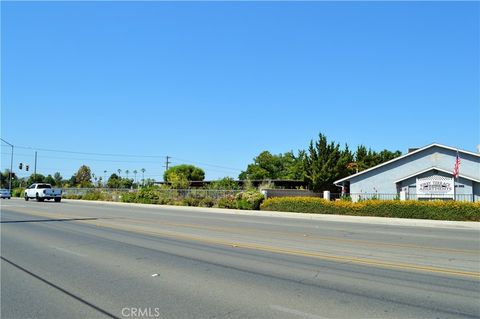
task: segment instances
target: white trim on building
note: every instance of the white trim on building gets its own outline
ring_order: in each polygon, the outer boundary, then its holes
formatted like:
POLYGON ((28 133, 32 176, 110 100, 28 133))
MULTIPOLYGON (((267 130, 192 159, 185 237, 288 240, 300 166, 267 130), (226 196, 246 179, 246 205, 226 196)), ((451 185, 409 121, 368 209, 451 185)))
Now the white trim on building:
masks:
MULTIPOLYGON (((356 177, 376 169, 389 164, 400 160, 413 155, 421 152, 427 149, 434 147, 438 147, 450 150, 457 151, 461 153, 472 155, 480 158, 480 154, 464 150, 459 149, 452 147, 436 143, 431 144, 423 147, 411 152, 388 161, 370 168, 349 176, 341 179, 334 182, 335 185, 340 186, 338 184, 356 177)), ((479 182, 477 179, 474 179, 467 177, 464 178, 479 182)), ((452 172, 447 172, 450 173, 452 172)))
MULTIPOLYGON (((436 167, 431 167, 424 170, 417 172, 405 177, 403 177, 400 179, 393 182, 398 183, 400 182, 416 176, 432 170, 437 170, 437 171, 452 175, 454 174, 450 171, 436 167)), ((472 177, 459 174, 459 177, 480 183, 480 179, 477 179, 472 177)))

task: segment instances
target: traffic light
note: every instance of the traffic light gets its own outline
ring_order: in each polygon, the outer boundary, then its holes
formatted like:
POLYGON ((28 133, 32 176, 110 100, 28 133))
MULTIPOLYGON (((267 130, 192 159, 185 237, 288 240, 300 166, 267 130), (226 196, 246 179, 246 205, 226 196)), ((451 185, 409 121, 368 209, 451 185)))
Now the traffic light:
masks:
POLYGON ((27 172, 29 169, 29 165, 26 165, 25 168, 27 172))
POLYGON ((23 164, 24 163, 19 163, 19 169, 22 170, 23 164))

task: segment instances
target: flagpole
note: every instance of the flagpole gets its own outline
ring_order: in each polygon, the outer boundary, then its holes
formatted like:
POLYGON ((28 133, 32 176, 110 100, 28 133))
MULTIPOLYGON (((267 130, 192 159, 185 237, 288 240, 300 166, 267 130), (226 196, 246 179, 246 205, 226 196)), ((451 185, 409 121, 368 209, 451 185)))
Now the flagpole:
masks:
MULTIPOLYGON (((459 186, 459 174, 457 174, 457 178, 456 179, 457 179, 457 185, 459 186)), ((457 200, 457 198, 454 199, 457 200)), ((455 194, 456 194, 456 193, 455 194)), ((456 195, 455 195, 456 196, 456 195)))
POLYGON ((459 173, 460 159, 458 149, 457 149, 455 162, 454 169, 453 173, 454 173, 454 199, 456 202, 457 198, 457 184, 459 184, 459 173))
POLYGON ((455 175, 454 178, 454 201, 456 201, 456 182, 457 184, 456 180, 455 175))

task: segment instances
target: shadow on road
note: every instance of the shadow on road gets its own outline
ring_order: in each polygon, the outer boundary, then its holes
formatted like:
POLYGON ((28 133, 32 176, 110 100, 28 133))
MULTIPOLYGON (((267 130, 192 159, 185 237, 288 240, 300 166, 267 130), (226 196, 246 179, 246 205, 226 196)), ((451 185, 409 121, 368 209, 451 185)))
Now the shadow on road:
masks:
POLYGON ((93 220, 98 220, 98 218, 66 218, 64 219, 44 219, 24 220, 14 220, 4 221, 0 221, 0 224, 15 223, 22 223, 41 222, 59 222, 74 221, 93 220))

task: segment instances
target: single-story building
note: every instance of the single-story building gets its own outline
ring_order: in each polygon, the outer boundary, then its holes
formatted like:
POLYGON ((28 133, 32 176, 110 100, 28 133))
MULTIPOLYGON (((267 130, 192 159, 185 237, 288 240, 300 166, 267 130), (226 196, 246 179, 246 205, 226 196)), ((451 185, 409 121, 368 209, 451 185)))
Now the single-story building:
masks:
POLYGON ((386 162, 334 182, 337 186, 342 187, 343 192, 351 194, 353 200, 372 197, 385 198, 389 195, 393 197, 405 197, 405 199, 453 199, 465 201, 480 201, 480 154, 435 143, 421 148, 411 150, 406 154, 386 162), (457 156, 457 151, 460 159, 459 173, 456 179, 453 174, 457 156))

